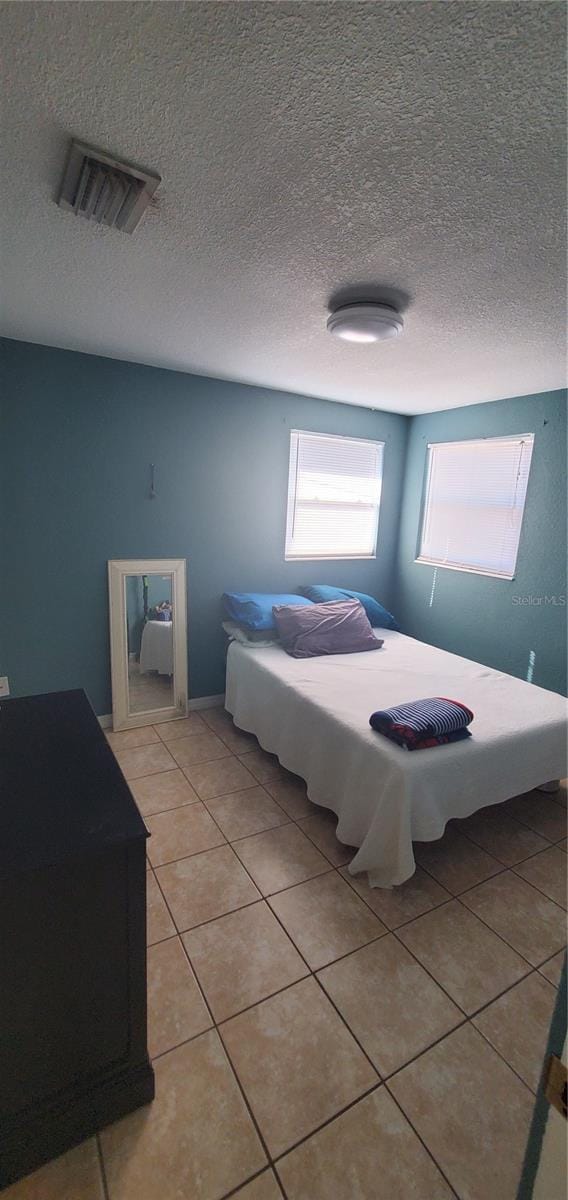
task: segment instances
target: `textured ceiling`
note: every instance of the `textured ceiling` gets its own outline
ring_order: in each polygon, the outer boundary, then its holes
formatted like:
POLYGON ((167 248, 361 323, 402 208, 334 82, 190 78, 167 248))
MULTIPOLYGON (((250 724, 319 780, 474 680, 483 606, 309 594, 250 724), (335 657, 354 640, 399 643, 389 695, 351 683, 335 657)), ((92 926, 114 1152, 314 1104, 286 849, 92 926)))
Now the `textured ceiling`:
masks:
POLYGON ((565 310, 564 249, 564 5, 551 2, 341 3, 50 3, 4 3, 1 16, 6 69, 2 123, 6 160, 0 191, 3 310, 1 331, 7 336, 409 413, 445 408, 563 386, 565 310), (70 134, 160 172, 159 202, 132 237, 79 220, 54 204, 70 134), (324 330, 329 299, 353 284, 366 296, 388 288, 405 308, 406 333, 398 342, 368 346, 337 343, 324 330))

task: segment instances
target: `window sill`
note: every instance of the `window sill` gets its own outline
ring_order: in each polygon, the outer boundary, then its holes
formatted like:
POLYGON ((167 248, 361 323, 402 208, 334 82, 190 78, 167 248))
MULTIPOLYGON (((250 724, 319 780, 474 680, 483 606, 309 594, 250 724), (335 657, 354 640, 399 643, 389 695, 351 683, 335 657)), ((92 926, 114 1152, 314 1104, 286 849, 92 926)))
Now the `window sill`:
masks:
POLYGON ((285 561, 311 561, 315 562, 328 561, 348 561, 371 560, 376 560, 377 556, 375 552, 374 554, 346 555, 339 554, 333 555, 328 554, 324 555, 297 555, 285 554, 285 561))
POLYGON ((422 564, 463 573, 468 573, 512 582, 515 578, 514 574, 496 572, 486 568, 478 568, 466 565, 461 565, 449 563, 441 560, 419 556, 414 561, 418 564, 422 564))

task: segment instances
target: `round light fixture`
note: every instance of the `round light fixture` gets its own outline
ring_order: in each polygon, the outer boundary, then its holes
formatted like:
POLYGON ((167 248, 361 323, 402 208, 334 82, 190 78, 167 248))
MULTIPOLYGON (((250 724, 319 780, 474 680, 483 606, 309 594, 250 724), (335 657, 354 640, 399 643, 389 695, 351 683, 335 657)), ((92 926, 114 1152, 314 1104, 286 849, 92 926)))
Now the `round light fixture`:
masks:
POLYGON ((401 335, 403 328, 403 319, 396 309, 383 303, 361 302, 348 304, 338 308, 329 315, 327 322, 327 330, 335 336, 347 341, 361 343, 368 343, 386 340, 401 335))

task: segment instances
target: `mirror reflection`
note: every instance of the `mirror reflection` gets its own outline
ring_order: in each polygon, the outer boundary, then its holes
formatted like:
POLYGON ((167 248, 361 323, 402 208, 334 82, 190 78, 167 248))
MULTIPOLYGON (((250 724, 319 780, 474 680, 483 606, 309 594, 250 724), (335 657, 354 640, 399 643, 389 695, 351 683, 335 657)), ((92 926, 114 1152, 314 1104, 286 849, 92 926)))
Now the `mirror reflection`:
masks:
POLYGON ((127 575, 125 580, 128 659, 128 710, 130 715, 174 706, 173 649, 173 591, 171 575, 148 574, 144 575, 127 575))

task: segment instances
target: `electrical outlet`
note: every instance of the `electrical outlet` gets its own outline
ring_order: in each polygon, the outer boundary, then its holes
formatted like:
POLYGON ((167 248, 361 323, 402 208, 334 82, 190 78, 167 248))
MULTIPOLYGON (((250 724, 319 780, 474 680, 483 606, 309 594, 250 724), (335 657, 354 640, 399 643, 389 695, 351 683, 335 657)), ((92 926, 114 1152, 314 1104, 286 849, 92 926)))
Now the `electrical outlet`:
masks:
POLYGON ((9 680, 7 676, 2 676, 4 677, 0 677, 0 697, 9 696, 10 692, 9 685, 9 680))

